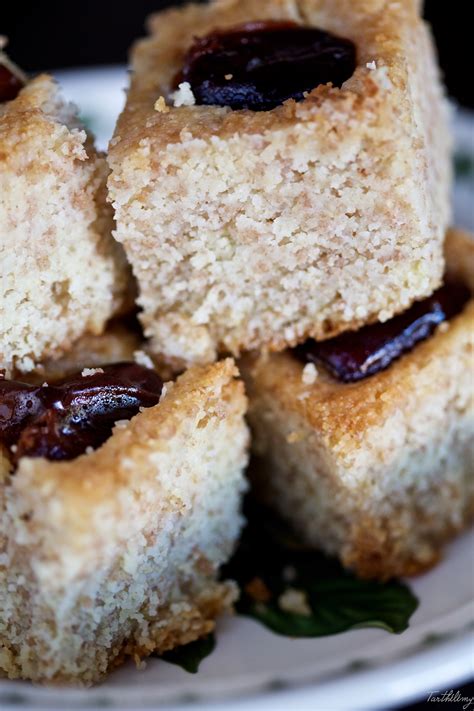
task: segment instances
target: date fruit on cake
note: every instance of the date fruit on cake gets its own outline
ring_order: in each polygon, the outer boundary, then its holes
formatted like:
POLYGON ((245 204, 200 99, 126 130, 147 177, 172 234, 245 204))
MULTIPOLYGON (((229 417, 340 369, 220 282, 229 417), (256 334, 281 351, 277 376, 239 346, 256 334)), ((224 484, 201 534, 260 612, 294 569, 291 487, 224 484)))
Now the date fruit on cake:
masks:
POLYGON ((116 238, 124 247, 139 284, 143 323, 155 353, 170 364, 209 362, 220 353, 262 348, 281 350, 310 336, 320 340, 371 322, 386 320, 439 287, 443 272, 443 238, 449 220, 450 150, 446 108, 429 31, 420 16, 419 3, 412 0, 217 0, 208 4, 192 4, 155 15, 149 21, 150 36, 134 45, 131 88, 110 147, 109 189, 117 220, 116 238))
POLYGON ((112 222, 110 210, 105 200, 106 160, 95 151, 92 140, 78 120, 74 107, 64 102, 53 79, 45 74, 30 81, 2 54, 0 45, 0 360, 0 369, 28 371, 45 358, 68 349, 73 341, 86 332, 101 333, 107 320, 122 307, 129 276, 122 249, 111 237, 112 222))
MULTIPOLYGON (((42 682, 91 684, 129 656, 139 659, 192 641, 212 631, 217 615, 231 608, 236 592, 232 582, 218 582, 218 569, 231 555, 242 525, 240 506, 245 484, 243 472, 247 461, 248 432, 244 419, 247 402, 232 359, 188 370, 174 382, 164 383, 143 353, 135 360, 97 366, 97 357, 133 355, 133 337, 120 347, 117 332, 91 344, 93 368, 77 353, 78 372, 71 374, 73 353, 63 363, 65 377, 45 380, 47 370, 36 383, 5 379, 0 382, 0 674, 42 682)), ((56 377, 60 366, 54 363, 56 377)))
POLYGON ((257 459, 252 475, 260 495, 283 515, 307 543, 339 557, 343 564, 362 576, 380 578, 418 573, 435 563, 445 542, 470 522, 474 513, 474 399, 472 374, 474 309, 474 242, 471 236, 456 230, 448 232, 446 244, 447 268, 444 285, 428 298, 383 324, 376 324, 319 343, 311 339, 298 348, 264 358, 249 358, 242 365, 250 402, 249 416, 257 459))

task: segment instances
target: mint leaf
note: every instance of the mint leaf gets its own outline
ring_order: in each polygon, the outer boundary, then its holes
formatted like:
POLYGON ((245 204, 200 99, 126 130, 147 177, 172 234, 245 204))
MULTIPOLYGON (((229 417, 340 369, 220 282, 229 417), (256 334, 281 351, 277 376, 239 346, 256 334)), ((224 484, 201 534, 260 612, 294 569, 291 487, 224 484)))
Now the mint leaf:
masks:
POLYGON ((454 169, 456 178, 461 179, 469 177, 474 175, 474 160, 472 156, 466 153, 457 153, 454 157, 454 169))
POLYGON ((278 634, 296 637, 316 637, 330 635, 362 627, 377 627, 393 633, 405 631, 418 602, 406 585, 396 581, 382 582, 360 580, 342 568, 339 563, 303 546, 280 520, 267 510, 249 501, 246 508, 248 523, 236 554, 223 571, 224 577, 236 579, 241 588, 241 596, 236 609, 241 614, 253 617, 278 634), (293 607, 288 601, 297 598, 293 607))
POLYGON ((190 643, 164 653, 159 657, 165 661, 180 666, 189 673, 197 673, 202 660, 212 653, 216 644, 214 635, 212 634, 190 643))

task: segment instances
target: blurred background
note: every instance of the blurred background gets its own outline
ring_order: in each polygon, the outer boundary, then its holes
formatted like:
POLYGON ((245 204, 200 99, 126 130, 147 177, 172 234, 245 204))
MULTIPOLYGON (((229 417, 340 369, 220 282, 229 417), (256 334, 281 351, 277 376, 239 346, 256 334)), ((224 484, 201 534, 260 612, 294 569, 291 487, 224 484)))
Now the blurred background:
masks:
MULTIPOLYGON (((9 37, 9 53, 14 60, 27 71, 36 72, 43 70, 126 63, 128 50, 134 39, 144 34, 144 22, 147 15, 168 6, 182 4, 177 0, 173 2, 162 0, 135 0, 131 2, 116 0, 82 0, 78 3, 50 0, 14 2, 10 0, 0 0, 0 34, 9 37)), ((441 0, 425 0, 425 16, 432 25, 438 49, 442 69, 449 94, 464 106, 474 108, 474 85, 469 68, 473 66, 471 54, 472 38, 472 0, 452 0, 448 3, 441 0)), ((405 707, 404 711, 412 710, 433 709, 433 705, 421 700, 419 704, 405 707)), ((474 696, 474 684, 460 689, 462 696, 474 696)), ((449 711, 456 711, 461 707, 454 703, 449 703, 449 711)))
MULTIPOLYGON (((25 69, 31 71, 100 64, 126 63, 128 49, 134 38, 143 34, 144 20, 147 14, 167 6, 180 4, 179 0, 172 2, 164 0, 83 0, 77 3, 49 0, 15 2, 11 0, 0 0, 0 33, 10 37, 9 51, 13 59, 25 69)), ((425 0, 425 15, 432 24, 449 93, 463 105, 474 108, 474 82, 471 78, 467 79, 469 66, 472 66, 471 48, 472 40, 472 1, 462 0, 425 0)))

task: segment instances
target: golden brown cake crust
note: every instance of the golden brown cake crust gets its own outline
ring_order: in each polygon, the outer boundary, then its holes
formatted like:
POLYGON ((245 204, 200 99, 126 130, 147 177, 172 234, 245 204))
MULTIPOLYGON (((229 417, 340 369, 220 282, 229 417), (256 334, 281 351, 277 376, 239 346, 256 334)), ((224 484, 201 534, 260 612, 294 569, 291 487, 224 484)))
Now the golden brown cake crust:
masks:
POLYGON ((134 73, 127 106, 120 118, 112 145, 114 156, 126 156, 144 139, 152 137, 154 150, 164 149, 171 143, 180 142, 183 129, 203 141, 213 136, 229 137, 237 133, 261 133, 287 127, 297 120, 312 120, 317 109, 329 98, 341 104, 340 111, 347 111, 351 104, 356 114, 362 103, 382 100, 380 89, 367 66, 376 57, 382 65, 388 67, 391 81, 404 90, 407 82, 407 61, 403 54, 402 28, 419 28, 419 15, 413 0, 394 2, 390 0, 332 0, 330 4, 323 0, 261 0, 257 4, 252 0, 219 0, 205 4, 189 4, 182 8, 174 8, 152 15, 147 22, 151 37, 136 43, 132 56, 134 73), (342 90, 320 85, 301 102, 290 101, 270 111, 257 112, 245 109, 237 111, 211 106, 183 106, 176 108, 169 102, 165 113, 153 110, 154 102, 161 94, 169 98, 174 78, 181 68, 185 54, 195 38, 216 30, 224 30, 239 24, 265 19, 290 19, 303 24, 312 24, 315 17, 324 22, 325 28, 337 34, 349 32, 358 49, 357 68, 352 78, 345 82, 342 90), (154 126, 159 126, 159 131, 153 132, 154 126))
MULTIPOLYGON (((441 328, 435 335, 419 345, 390 368, 366 379, 349 385, 337 381, 320 369, 315 385, 309 388, 302 379, 303 366, 300 361, 286 353, 259 360, 257 355, 259 379, 268 391, 278 398, 286 412, 296 412, 312 427, 323 433, 326 441, 342 440, 345 433, 351 438, 356 438, 359 432, 386 419, 388 414, 405 402, 406 394, 415 383, 418 373, 434 360, 438 361, 441 367, 443 354, 457 350, 458 344, 463 343, 473 324, 474 304, 472 299, 461 314, 454 318, 447 329, 441 328), (304 393, 308 396, 303 398, 297 396, 304 393)), ((445 248, 447 263, 447 272, 465 282, 474 292, 474 240, 467 231, 453 229, 448 232, 445 248)), ((432 379, 432 388, 438 388, 437 380, 432 379)))
POLYGON ((143 323, 156 354, 174 367, 216 359, 217 354, 263 348, 280 350, 309 336, 321 339, 375 320, 385 320, 438 287, 443 273, 442 242, 449 217, 450 160, 446 113, 429 35, 418 15, 418 2, 323 0, 226 0, 167 11, 150 19, 151 36, 136 45, 132 54, 133 76, 127 103, 111 142, 109 192, 117 214, 117 239, 123 244, 139 284, 143 323), (290 101, 268 112, 238 111, 212 106, 174 106, 171 83, 194 36, 252 20, 284 18, 315 25, 353 39, 358 47, 357 71, 340 89, 320 85, 301 102, 290 101))
POLYGON ((243 382, 232 380, 239 374, 231 358, 209 366, 195 367, 179 377, 176 384, 172 382, 165 385, 165 395, 157 406, 145 409, 138 415, 114 430, 113 434, 101 447, 90 454, 85 454, 71 461, 55 462, 39 459, 20 460, 15 477, 15 483, 23 481, 23 471, 29 486, 47 491, 58 490, 63 500, 72 546, 80 545, 80 530, 87 536, 94 533, 90 528, 90 506, 113 497, 117 486, 132 486, 142 463, 144 476, 156 476, 151 472, 147 472, 146 461, 148 456, 156 450, 157 438, 166 439, 182 428, 182 422, 199 417, 203 404, 203 394, 228 385, 221 394, 222 402, 215 402, 213 406, 224 413, 227 406, 241 411, 246 408, 243 382), (126 467, 128 457, 133 457, 134 468, 126 467))
MULTIPOLYGON (((382 578, 420 573, 438 561, 443 545, 470 522, 474 516, 473 449, 474 401, 472 375, 474 303, 472 298, 460 315, 438 328, 436 333, 382 372, 356 383, 341 384, 319 367, 310 383, 303 374, 304 365, 289 353, 274 354, 266 358, 248 358, 241 363, 250 398, 249 418, 255 437, 254 448, 259 460, 254 472, 255 482, 264 497, 279 509, 306 539, 341 557, 343 563, 365 577, 382 578)), ((474 239, 462 230, 450 230, 446 242, 447 272, 473 287, 474 239)))
MULTIPOLYGON (((288 353, 275 354, 257 361, 259 380, 272 395, 277 397, 286 412, 295 412, 312 427, 323 433, 328 444, 334 441, 341 441, 346 435, 348 446, 368 427, 384 421, 393 410, 404 405, 407 392, 415 383, 418 374, 432 359, 441 357, 463 341, 466 333, 473 324, 474 305, 471 301, 461 315, 454 318, 446 332, 442 331, 419 345, 390 368, 371 377, 349 385, 337 381, 320 368, 315 385, 308 388, 302 377, 303 364, 288 353)), ((434 379, 431 386, 435 389, 439 386, 434 379)))

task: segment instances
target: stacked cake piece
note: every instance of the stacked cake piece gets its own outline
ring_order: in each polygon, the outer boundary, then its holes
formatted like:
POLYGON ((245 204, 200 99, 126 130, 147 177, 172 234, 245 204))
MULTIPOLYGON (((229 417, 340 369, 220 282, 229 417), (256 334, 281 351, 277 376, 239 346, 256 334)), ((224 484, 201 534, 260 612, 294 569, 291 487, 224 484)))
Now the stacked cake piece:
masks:
POLYGON ((122 250, 111 237, 112 213, 105 200, 107 171, 106 158, 98 153, 71 105, 64 101, 54 80, 45 74, 30 81, 2 54, 0 45, 0 232, 1 280, 0 369, 29 371, 46 357, 63 353, 84 333, 101 333, 107 320, 126 306, 129 272, 122 250))
POLYGON ((414 1, 346 0, 222 0, 204 6, 194 5, 160 14, 149 21, 151 36, 136 45, 132 59, 132 85, 111 145, 109 189, 117 219, 116 238, 122 243, 139 284, 140 316, 155 353, 165 362, 179 365, 213 360, 218 353, 267 348, 280 351, 309 337, 324 338, 393 316, 438 287, 443 275, 443 239, 449 219, 450 162, 446 112, 430 37, 414 1))
POLYGON ((265 358, 247 358, 244 366, 250 402, 249 418, 254 436, 255 465, 253 473, 260 494, 288 519, 306 542, 341 558, 343 564, 365 577, 385 578, 418 573, 437 562, 443 544, 470 522, 474 513, 473 443, 474 417, 473 407, 472 338, 474 323, 474 242, 469 234, 450 230, 446 240, 447 269, 445 285, 428 298, 383 324, 375 324, 320 343, 309 341, 298 348, 265 358))
POLYGON ((257 459, 251 476, 261 496, 289 520, 307 542, 339 557, 362 576, 383 578, 422 571, 439 557, 441 544, 467 523, 474 506, 472 479, 471 275, 473 245, 465 234, 449 232, 450 146, 446 109, 428 28, 423 23, 418 2, 379 0, 222 0, 206 5, 191 5, 150 18, 150 36, 134 47, 131 90, 111 144, 109 189, 117 220, 116 238, 122 243, 138 281, 142 322, 156 358, 174 367, 212 360, 220 353, 256 352, 241 361, 250 401, 249 416, 257 459))
POLYGON ((473 242, 461 231, 449 230, 450 148, 447 114, 430 37, 416 0, 219 0, 160 13, 149 20, 150 35, 133 49, 131 89, 109 149, 108 198, 115 212, 115 240, 104 196, 104 161, 48 76, 28 82, 3 56, 0 60, 0 155, 7 161, 0 196, 0 247, 6 251, 0 357, 7 379, 0 380, 0 669, 12 677, 92 683, 128 655, 138 658, 194 640, 212 630, 217 614, 233 605, 234 585, 217 579, 219 566, 228 559, 239 536, 247 457, 246 398, 233 357, 238 357, 247 388, 255 459, 250 475, 257 495, 277 509, 307 543, 337 556, 360 576, 380 578, 416 573, 435 563, 443 543, 466 525, 474 510, 472 479, 472 396, 473 242), (135 287, 146 344, 135 325, 107 321, 128 310, 135 287))

